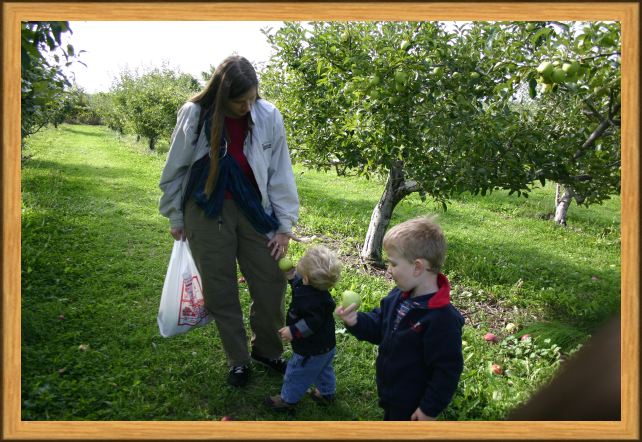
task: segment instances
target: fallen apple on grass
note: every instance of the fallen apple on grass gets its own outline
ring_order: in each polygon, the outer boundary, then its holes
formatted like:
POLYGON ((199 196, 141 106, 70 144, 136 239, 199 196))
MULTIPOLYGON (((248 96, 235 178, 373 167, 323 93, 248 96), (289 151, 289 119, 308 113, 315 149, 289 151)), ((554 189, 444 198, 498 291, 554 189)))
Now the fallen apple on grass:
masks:
POLYGON ((531 340, 531 335, 529 334, 525 334, 521 336, 520 340, 522 341, 526 341, 531 340))
POLYGON ((356 304, 357 308, 359 307, 361 303, 361 299, 360 295, 355 292, 350 290, 347 290, 343 292, 342 297, 342 306, 344 309, 348 308, 352 303, 356 304))
POLYGON ((494 343, 498 343, 499 342, 499 338, 494 334, 489 332, 484 336, 484 340, 488 342, 494 343))
POLYGON ((502 375, 503 373, 502 367, 498 364, 494 363, 490 365, 489 370, 491 374, 498 375, 502 375))
POLYGON ((504 328, 507 332, 512 333, 517 329, 517 326, 513 323, 509 323, 507 324, 506 324, 505 328, 504 328))

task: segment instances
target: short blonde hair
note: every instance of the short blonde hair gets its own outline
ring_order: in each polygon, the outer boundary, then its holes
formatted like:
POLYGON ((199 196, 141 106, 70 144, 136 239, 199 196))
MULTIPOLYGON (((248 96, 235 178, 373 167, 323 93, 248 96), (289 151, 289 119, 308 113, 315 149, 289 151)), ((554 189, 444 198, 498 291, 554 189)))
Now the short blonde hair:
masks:
POLYGON ((420 216, 398 224, 389 230, 385 235, 383 241, 384 248, 387 252, 391 251, 410 262, 412 262, 417 259, 424 259, 427 261, 431 271, 435 273, 439 273, 445 260, 447 247, 445 237, 441 228, 436 221, 437 216, 420 216))
POLYGON ((336 284, 340 278, 341 270, 341 264, 336 254, 326 247, 322 246, 315 246, 308 249, 301 259, 297 262, 296 269, 299 274, 306 277, 310 285, 320 290, 327 290, 336 284))

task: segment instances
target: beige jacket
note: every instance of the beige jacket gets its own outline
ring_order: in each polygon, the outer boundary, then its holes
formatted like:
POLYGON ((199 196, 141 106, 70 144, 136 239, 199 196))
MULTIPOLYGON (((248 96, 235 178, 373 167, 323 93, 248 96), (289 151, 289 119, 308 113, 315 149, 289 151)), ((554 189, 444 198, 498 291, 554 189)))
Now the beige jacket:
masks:
MULTIPOLYGON (((262 204, 267 213, 275 215, 281 224, 277 232, 291 232, 292 227, 298 221, 299 201, 285 134, 282 116, 276 107, 263 99, 258 99, 250 110, 253 124, 252 136, 245 139, 243 151, 253 172, 260 191, 262 204)), ((159 203, 159 212, 169 219, 171 227, 182 228, 184 224, 182 207, 191 166, 198 160, 209 153, 209 145, 203 128, 197 139, 196 134, 200 111, 200 106, 188 101, 179 110, 176 125, 171 138, 171 144, 166 163, 161 175, 159 186, 162 192, 159 203)), ((272 237, 275 232, 270 232, 267 237, 272 237)))

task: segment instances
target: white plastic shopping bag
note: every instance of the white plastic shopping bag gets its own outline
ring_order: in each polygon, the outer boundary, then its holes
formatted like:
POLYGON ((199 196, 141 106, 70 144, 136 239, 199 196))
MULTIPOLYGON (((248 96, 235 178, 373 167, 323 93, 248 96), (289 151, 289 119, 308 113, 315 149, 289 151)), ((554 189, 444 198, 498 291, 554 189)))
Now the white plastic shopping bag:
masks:
POLYGON ((193 260, 189 246, 187 241, 175 240, 163 287, 157 319, 161 336, 168 337, 186 332, 196 326, 203 326, 210 322, 213 318, 205 308, 200 275, 193 260))

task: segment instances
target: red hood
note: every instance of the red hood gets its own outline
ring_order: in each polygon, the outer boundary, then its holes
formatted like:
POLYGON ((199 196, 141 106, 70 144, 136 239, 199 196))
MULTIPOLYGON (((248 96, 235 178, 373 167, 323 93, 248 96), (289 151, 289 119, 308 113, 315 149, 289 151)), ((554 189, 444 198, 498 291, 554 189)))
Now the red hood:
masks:
MULTIPOLYGON (((447 278, 443 273, 439 273, 437 277, 437 284, 439 288, 437 292, 432 296, 428 299, 426 306, 429 309, 441 308, 447 306, 450 302, 450 286, 449 282, 447 278)), ((401 295, 402 299, 408 299, 410 292, 402 292, 401 295)))

